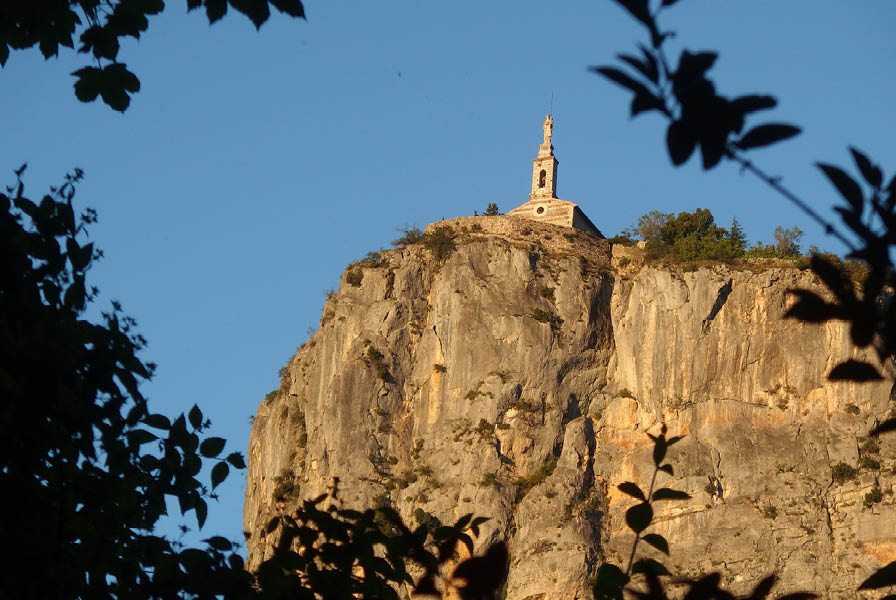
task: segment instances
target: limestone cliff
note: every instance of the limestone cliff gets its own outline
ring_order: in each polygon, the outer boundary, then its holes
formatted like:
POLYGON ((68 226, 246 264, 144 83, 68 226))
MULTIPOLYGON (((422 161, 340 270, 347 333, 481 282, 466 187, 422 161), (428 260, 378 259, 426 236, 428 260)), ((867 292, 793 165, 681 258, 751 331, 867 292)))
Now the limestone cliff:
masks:
POLYGON ((690 492, 692 500, 660 503, 655 530, 668 538, 673 552, 667 563, 683 576, 721 569, 733 590, 741 592, 773 570, 782 575, 779 590, 810 589, 831 597, 854 597, 857 584, 880 564, 896 559, 896 504, 892 495, 894 443, 882 438, 879 448, 863 436, 890 411, 890 383, 828 383, 824 375, 838 362, 853 355, 874 361, 872 354, 853 349, 844 324, 809 325, 783 319, 789 287, 820 288, 811 273, 793 268, 712 266, 688 272, 641 265, 637 249, 616 247, 611 258, 608 243, 565 228, 503 216, 446 221, 458 234, 456 249, 441 263, 419 244, 396 250, 345 271, 339 291, 325 302, 320 328, 287 364, 281 389, 260 404, 251 434, 244 520, 252 568, 271 550, 262 530, 270 516, 322 491, 338 476, 342 501, 351 508, 390 503, 412 524, 433 517, 449 523, 466 512, 491 517, 477 543, 507 539, 512 557, 506 598, 587 598, 588 579, 604 558, 623 563, 632 541, 622 516, 630 501, 615 488, 623 480, 647 484, 652 466, 648 436, 665 420, 672 434, 688 436, 669 453, 676 474, 662 483, 690 492))

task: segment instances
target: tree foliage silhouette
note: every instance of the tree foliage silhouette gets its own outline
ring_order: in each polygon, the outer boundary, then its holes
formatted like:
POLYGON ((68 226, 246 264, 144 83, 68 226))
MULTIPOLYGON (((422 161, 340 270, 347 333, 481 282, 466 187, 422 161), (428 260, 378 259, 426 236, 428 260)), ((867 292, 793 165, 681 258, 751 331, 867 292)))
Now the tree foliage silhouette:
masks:
MULTIPOLYGON (((655 110, 668 119, 665 142, 673 166, 682 166, 699 147, 704 169, 711 169, 728 160, 757 176, 849 248, 848 258, 867 264, 867 274, 859 287, 853 282, 842 262, 814 253, 809 266, 835 298, 829 302, 810 290, 789 290, 797 299, 785 316, 807 322, 848 321, 854 345, 875 348, 881 363, 893 359, 896 352, 896 303, 890 302, 896 283, 891 255, 896 242, 896 175, 886 183, 883 172, 864 152, 850 146, 849 150, 861 179, 855 178, 838 166, 820 162, 816 165, 841 196, 845 204, 835 207, 846 230, 840 229, 780 183, 780 178, 769 176, 748 158, 747 152, 796 136, 801 128, 790 124, 764 123, 743 132, 747 119, 757 112, 773 108, 778 103, 772 96, 755 94, 731 99, 719 94, 708 74, 717 59, 717 52, 683 50, 675 69, 667 58, 664 43, 675 34, 664 30, 657 21, 661 13, 679 0, 662 0, 652 11, 649 0, 615 0, 648 30, 649 45, 639 44, 640 55, 618 54, 619 60, 634 73, 612 66, 593 67, 594 71, 632 92, 631 116, 655 110)), ((830 380, 868 381, 883 378, 876 365, 849 359, 835 366, 828 375, 830 380)), ((896 561, 878 570, 860 585, 860 589, 877 589, 896 584, 896 561)), ((896 418, 887 419, 870 433, 876 435, 896 429, 896 418)), ((663 597, 649 581, 650 597, 663 597)), ((760 584, 770 589, 772 578, 760 584)), ((712 597, 731 597, 713 592, 712 597)), ((782 243, 789 241, 782 232, 782 243)))
MULTIPOLYGON (((151 412, 139 384, 151 378, 155 366, 139 357, 146 343, 116 301, 97 323, 85 317, 99 292, 87 283, 88 271, 101 254, 87 239, 87 228, 97 217, 90 209, 77 218, 72 198, 83 173, 78 169, 37 203, 25 195, 24 166, 16 171, 17 183, 0 195, 0 392, 0 418, 5 434, 0 440, 0 486, 7 492, 1 525, 10 542, 0 550, 0 558, 9 574, 0 585, 1 598, 396 598, 395 586, 410 585, 421 595, 436 595, 447 586, 441 574, 460 543, 473 550, 467 529, 475 535, 484 519, 467 515, 450 527, 408 529, 397 513, 387 507, 363 512, 320 506, 328 496, 304 502, 292 515, 282 514, 269 524, 267 533, 280 536, 275 552, 254 575, 246 572, 236 544, 219 535, 205 539, 203 548, 185 547, 155 531, 171 500, 203 526, 213 492, 233 468, 246 468, 240 452, 226 453, 224 439, 205 434, 210 425, 197 405, 173 419, 151 412), (210 467, 208 487, 199 481, 203 466, 210 467), (421 575, 413 581, 406 565, 417 564, 421 575)), ((503 584, 507 549, 499 542, 482 555, 459 563, 456 573, 468 582, 456 588, 463 599, 491 598, 503 584)))
POLYGON ((145 342, 116 301, 97 323, 84 318, 98 291, 87 284, 87 273, 100 254, 86 239, 86 227, 96 219, 90 209, 77 218, 72 200, 82 174, 78 169, 37 203, 24 195, 23 167, 17 171, 18 182, 0 197, 0 242, 2 249, 0 292, 0 394, 5 399, 0 410, 4 433, 0 443, 2 489, 7 490, 3 529, 11 541, 0 552, 7 572, 18 575, 4 578, 4 597, 169 597, 174 590, 216 593, 248 584, 241 561, 225 538, 209 538, 205 549, 182 548, 152 531, 166 511, 166 500, 175 500, 182 514, 192 513, 201 527, 206 518, 210 489, 197 479, 203 465, 211 463, 211 490, 227 476, 230 467, 244 468, 244 458, 237 452, 225 454, 225 440, 204 435, 209 424, 197 406, 173 419, 151 412, 139 385, 151 377, 155 366, 139 357, 145 342))
MULTIPOLYGON (((92 56, 93 64, 81 68, 72 73, 76 78, 74 88, 77 99, 89 103, 99 97, 114 110, 123 112, 129 106, 131 95, 140 90, 140 82, 137 76, 127 68, 127 64, 119 61, 120 40, 127 37, 138 39, 149 27, 149 18, 162 12, 166 5, 163 0, 5 0, 0 8, 0 67, 5 65, 12 50, 22 50, 37 46, 46 59, 58 55, 60 46, 74 50, 77 41, 77 52, 92 56)), ((228 6, 247 16, 257 29, 269 19, 272 7, 294 18, 304 18, 304 9, 301 0, 186 0, 187 11, 204 8, 210 24, 220 20, 227 12, 228 6)))

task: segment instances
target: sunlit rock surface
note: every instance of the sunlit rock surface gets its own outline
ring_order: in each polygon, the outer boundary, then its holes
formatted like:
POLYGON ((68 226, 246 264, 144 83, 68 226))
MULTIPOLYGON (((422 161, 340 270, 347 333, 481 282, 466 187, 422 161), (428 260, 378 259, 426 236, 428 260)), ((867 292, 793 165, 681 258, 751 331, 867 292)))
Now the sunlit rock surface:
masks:
MULTIPOLYGON (((830 598, 855 597, 855 588, 873 569, 896 558, 896 509, 893 497, 894 443, 885 435, 878 450, 866 440, 867 432, 890 412, 890 383, 856 384, 827 382, 826 372, 849 356, 875 361, 873 353, 852 348, 845 324, 809 325, 783 319, 790 287, 821 289, 811 273, 793 268, 709 266, 690 271, 643 266, 636 248, 615 248, 571 229, 505 217, 478 217, 443 222, 458 233, 456 249, 440 264, 421 244, 383 253, 380 260, 348 268, 339 289, 324 305, 320 328, 286 365, 281 389, 260 404, 251 434, 244 520, 251 568, 270 555, 272 538, 263 529, 271 517, 327 490, 336 476, 343 506, 361 508, 389 503, 412 525, 432 516, 448 524, 467 512, 490 517, 476 543, 481 548, 501 538, 509 543, 511 562, 506 598, 588 598, 589 579, 604 559, 624 564, 633 542, 623 517, 632 502, 615 487, 626 480, 648 487, 653 470, 650 438, 665 420, 671 435, 686 435, 668 454, 676 476, 660 475, 659 484, 689 491, 692 500, 659 503, 653 531, 666 536, 673 552, 665 562, 677 576, 722 571, 727 587, 742 593, 773 570, 781 576, 777 592, 810 589, 830 598), (834 478, 839 463, 858 469, 854 477, 834 478)), ((643 555, 662 557, 642 544, 643 555)))

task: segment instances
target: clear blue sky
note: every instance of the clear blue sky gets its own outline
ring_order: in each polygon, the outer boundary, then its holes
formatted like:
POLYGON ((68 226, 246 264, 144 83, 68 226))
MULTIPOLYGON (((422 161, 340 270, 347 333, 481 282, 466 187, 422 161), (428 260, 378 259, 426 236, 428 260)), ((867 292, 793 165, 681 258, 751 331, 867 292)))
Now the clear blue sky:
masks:
MULTIPOLYGON (((276 16, 258 32, 241 15, 231 14, 211 28, 201 13, 185 14, 185 2, 172 0, 139 42, 125 43, 121 57, 141 77, 142 89, 124 116, 99 103, 84 105, 73 98, 71 72, 87 62, 81 54, 44 62, 37 51, 14 53, 0 75, 0 104, 4 118, 0 165, 11 183, 13 169, 28 160, 27 191, 38 196, 76 165, 87 172, 76 201, 100 212, 91 236, 107 254, 91 275, 102 292, 100 304, 119 298, 151 343, 145 357, 160 364, 157 376, 145 389, 157 409, 173 414, 198 402, 213 421, 215 431, 241 450, 248 444, 249 419, 266 392, 277 386, 276 373, 317 324, 326 290, 335 286, 344 267, 370 250, 388 246, 399 226, 471 214, 495 201, 505 211, 527 200, 531 168, 552 94, 559 197, 577 203, 610 236, 652 209, 671 213, 706 206, 726 227, 736 215, 751 240, 770 240, 774 226, 797 224, 807 232, 803 243, 840 250, 801 214, 756 181, 727 165, 705 175, 696 160, 673 170, 665 153, 662 122, 654 116, 628 119, 628 94, 585 70, 588 65, 605 64, 643 38, 642 29, 612 1, 415 3, 307 0, 308 22, 276 16)), ((769 118, 805 127, 798 139, 756 153, 754 158, 826 214, 837 197, 811 164, 815 160, 847 164, 849 143, 865 150, 891 175, 896 167, 896 80, 895 3, 889 0, 846 3, 827 0, 720 2, 685 0, 667 12, 666 24, 680 34, 671 47, 721 51, 714 73, 724 94, 770 92, 781 100, 769 118)), ((241 539, 242 476, 227 481, 203 531, 241 539)))

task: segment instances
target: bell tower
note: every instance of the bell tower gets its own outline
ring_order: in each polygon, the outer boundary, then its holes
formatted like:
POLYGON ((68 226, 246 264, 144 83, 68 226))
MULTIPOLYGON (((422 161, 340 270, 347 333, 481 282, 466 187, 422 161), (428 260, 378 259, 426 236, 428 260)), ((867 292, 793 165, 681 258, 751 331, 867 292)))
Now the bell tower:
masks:
POLYGON ((543 142, 539 147, 538 155, 533 162, 533 174, 530 200, 539 200, 556 199, 556 178, 558 162, 553 153, 553 147, 551 142, 553 122, 550 114, 548 114, 543 125, 543 142))

